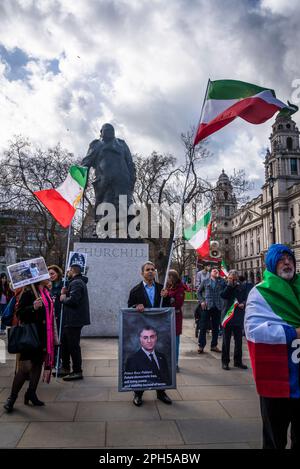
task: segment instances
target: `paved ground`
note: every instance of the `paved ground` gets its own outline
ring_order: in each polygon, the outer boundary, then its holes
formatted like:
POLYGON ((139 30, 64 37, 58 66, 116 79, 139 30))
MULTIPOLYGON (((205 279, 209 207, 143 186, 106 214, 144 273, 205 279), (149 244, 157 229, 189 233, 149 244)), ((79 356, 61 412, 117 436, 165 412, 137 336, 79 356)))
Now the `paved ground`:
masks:
MULTIPOLYGON (((82 339, 82 346, 84 361, 84 380, 72 384, 53 379, 50 385, 40 384, 37 395, 47 403, 45 408, 24 407, 21 397, 17 402, 15 412, 8 415, 0 405, 0 448, 131 448, 261 448, 261 427, 258 400, 253 382, 251 370, 242 371, 235 369, 223 371, 220 366, 220 355, 209 352, 200 356, 196 353, 197 345, 194 335, 193 320, 189 319, 184 321, 184 332, 181 343, 180 372, 177 376, 177 390, 167 391, 174 401, 172 406, 167 406, 156 399, 156 393, 151 391, 146 392, 144 405, 138 409, 131 403, 132 393, 118 393, 117 388, 118 362, 117 357, 118 339, 82 339)), ((14 369, 14 356, 4 364, 0 364, 0 404, 8 397, 14 369)), ((248 354, 245 346, 245 362, 249 365, 248 354)))

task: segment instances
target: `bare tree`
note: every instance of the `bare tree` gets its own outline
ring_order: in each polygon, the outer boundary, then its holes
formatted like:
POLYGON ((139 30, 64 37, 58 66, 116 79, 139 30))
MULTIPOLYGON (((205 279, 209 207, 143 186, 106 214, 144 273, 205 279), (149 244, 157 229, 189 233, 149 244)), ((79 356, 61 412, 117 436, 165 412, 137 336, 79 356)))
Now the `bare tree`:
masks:
POLYGON ((1 214, 9 210, 19 214, 17 222, 18 228, 17 242, 24 258, 31 254, 24 249, 30 236, 39 254, 44 256, 47 262, 57 262, 62 264, 64 252, 66 248, 65 244, 66 232, 47 211, 34 195, 34 191, 53 188, 57 188, 65 179, 71 164, 76 164, 73 154, 61 148, 60 144, 46 150, 34 147, 24 137, 16 136, 1 159, 0 174, 0 206, 1 214))
MULTIPOLYGON (((184 150, 184 159, 182 163, 178 162, 174 156, 167 154, 160 154, 154 151, 149 157, 136 156, 135 162, 137 173, 137 180, 135 188, 135 201, 139 203, 143 202, 148 207, 153 203, 172 205, 181 203, 183 197, 183 207, 190 206, 190 220, 195 223, 200 207, 211 205, 215 194, 218 189, 206 179, 200 176, 202 163, 213 156, 205 144, 201 144, 194 148, 193 141, 194 129, 191 130, 181 136, 184 150), (185 182, 189 166, 190 170, 185 192, 183 196, 185 182)), ((169 255, 174 233, 174 220, 173 220, 169 237, 165 238, 161 235, 157 238, 148 237, 147 240, 150 244, 150 254, 157 267, 160 280, 163 280, 167 266, 169 255)), ((181 274, 187 269, 195 266, 197 258, 195 251, 186 249, 186 243, 182 236, 178 236, 175 241, 173 255, 173 264, 181 274)), ((245 181, 243 171, 238 171, 229 179, 239 194, 243 194, 249 188, 249 184, 245 181)))

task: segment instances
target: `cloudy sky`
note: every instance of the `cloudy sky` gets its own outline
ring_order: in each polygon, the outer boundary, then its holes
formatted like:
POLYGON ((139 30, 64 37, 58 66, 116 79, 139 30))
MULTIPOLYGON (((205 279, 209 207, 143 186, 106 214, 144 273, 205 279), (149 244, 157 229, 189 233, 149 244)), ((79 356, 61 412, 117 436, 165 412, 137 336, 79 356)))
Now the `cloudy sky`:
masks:
MULTIPOLYGON (((1 116, 0 139, 0 151, 7 147, 9 139, 15 134, 21 134, 46 147, 60 142, 77 156, 84 156, 90 141, 98 136, 101 125, 105 122, 113 122, 118 137, 125 139, 133 152, 146 155, 154 151, 172 153, 181 159, 183 150, 179 134, 197 124, 208 78, 213 79, 231 78, 250 82, 275 89, 278 98, 284 101, 291 100, 299 105, 300 93, 299 41, 300 1, 294 0, 157 0, 0 0, 0 110, 1 116)), ((214 180, 224 168, 229 175, 236 169, 245 168, 248 179, 255 181, 255 191, 259 191, 264 175, 263 160, 270 133, 272 121, 256 126, 237 120, 208 139, 208 145, 214 156, 203 165, 202 176, 214 180)), ((293 117, 300 125, 300 112, 293 117)))

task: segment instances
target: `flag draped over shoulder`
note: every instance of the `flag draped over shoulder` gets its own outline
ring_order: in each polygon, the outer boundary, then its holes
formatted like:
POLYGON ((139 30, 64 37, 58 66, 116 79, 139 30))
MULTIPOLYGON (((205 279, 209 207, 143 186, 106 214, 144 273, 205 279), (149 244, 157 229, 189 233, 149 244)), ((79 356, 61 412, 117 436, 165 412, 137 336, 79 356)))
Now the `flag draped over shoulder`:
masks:
POLYGON ((209 242, 211 234, 212 227, 211 218, 211 211, 207 211, 202 217, 201 219, 197 221, 194 225, 189 228, 184 230, 184 239, 188 241, 202 258, 209 255, 210 247, 209 242))
POLYGON ((300 398, 299 369, 299 363, 291 356, 295 350, 292 343, 297 337, 295 328, 300 327, 300 276, 296 275, 293 280, 289 282, 266 270, 263 281, 251 290, 247 301, 245 319, 245 330, 253 371, 258 393, 265 397, 300 398))
POLYGON ((203 109, 202 117, 198 127, 194 142, 194 147, 202 140, 227 125, 237 117, 239 117, 253 124, 259 124, 264 122, 270 118, 279 110, 283 114, 290 115, 297 111, 298 107, 289 103, 286 104, 276 98, 275 90, 240 81, 234 80, 217 80, 215 81, 209 81, 203 109))
POLYGON ((34 194, 37 198, 48 210, 55 219, 64 227, 68 227, 71 223, 77 207, 82 197, 87 181, 88 168, 74 165, 70 167, 66 180, 56 189, 48 189, 34 192, 34 194))
POLYGON ((233 303, 233 304, 228 310, 225 315, 222 322, 222 326, 225 327, 230 322, 233 317, 235 313, 235 311, 239 304, 237 300, 233 303))

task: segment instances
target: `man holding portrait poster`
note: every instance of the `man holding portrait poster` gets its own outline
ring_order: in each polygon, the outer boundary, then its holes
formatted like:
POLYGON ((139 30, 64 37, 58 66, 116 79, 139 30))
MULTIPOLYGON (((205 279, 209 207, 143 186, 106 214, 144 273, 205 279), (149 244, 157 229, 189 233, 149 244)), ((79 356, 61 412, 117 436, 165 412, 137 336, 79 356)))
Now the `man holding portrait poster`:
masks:
POLYGON ((156 310, 160 305, 161 297, 164 297, 163 302, 163 308, 169 307, 169 299, 166 292, 161 285, 155 282, 155 266, 152 262, 148 261, 142 266, 142 273, 143 281, 134 287, 130 292, 128 303, 128 307, 137 310, 133 313, 128 312, 125 316, 128 320, 124 327, 129 327, 128 325, 131 320, 131 330, 135 327, 135 333, 133 339, 130 333, 123 336, 128 337, 127 341, 132 341, 132 348, 135 348, 124 363, 123 386, 122 390, 134 389, 134 393, 133 404, 139 407, 143 404, 142 398, 144 389, 156 389, 157 394, 157 398, 166 404, 172 404, 171 400, 165 392, 165 388, 175 387, 175 382, 174 373, 170 373, 174 361, 172 351, 174 339, 175 321, 173 309, 169 308, 168 314, 160 309, 156 310), (162 351, 157 349, 157 343, 160 337, 162 331, 163 338, 160 342, 160 346, 164 345, 166 354, 162 351))

